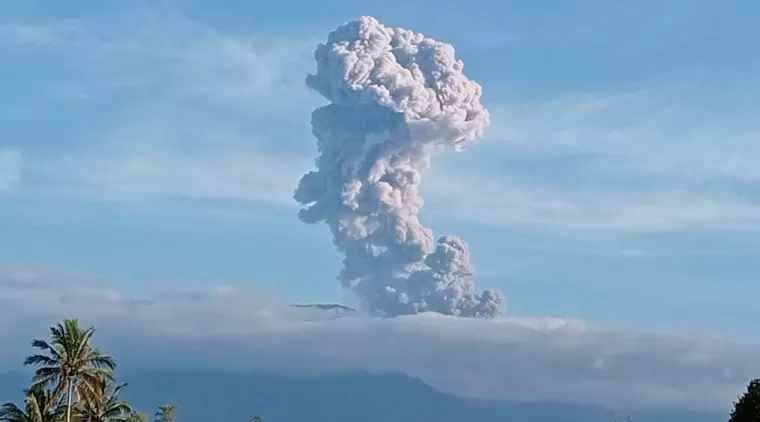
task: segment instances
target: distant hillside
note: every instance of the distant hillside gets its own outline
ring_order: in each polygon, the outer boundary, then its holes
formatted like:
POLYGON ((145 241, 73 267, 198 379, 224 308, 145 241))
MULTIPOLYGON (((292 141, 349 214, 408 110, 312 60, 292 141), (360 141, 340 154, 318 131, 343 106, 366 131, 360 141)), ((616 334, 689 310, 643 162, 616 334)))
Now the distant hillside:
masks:
MULTIPOLYGON (((634 422, 722 422, 728 418, 722 414, 681 411, 647 411, 613 412, 599 407, 556 403, 532 403, 463 399, 438 392, 421 381, 401 374, 374 375, 363 373, 300 378, 258 373, 234 373, 203 371, 164 371, 145 373, 124 373, 118 378, 129 383, 124 396, 140 409, 151 410, 160 404, 181 403, 179 422, 248 421, 255 414, 261 414, 266 422, 458 422, 468 421, 489 422, 519 421, 542 422, 611 422, 624 416, 630 416, 634 422)), ((0 401, 21 400, 20 391, 28 376, 15 373, 0 375, 0 401)))
POLYGON ((357 311, 353 308, 338 304, 294 304, 293 307, 302 308, 312 308, 321 310, 332 311, 345 312, 349 313, 357 311))

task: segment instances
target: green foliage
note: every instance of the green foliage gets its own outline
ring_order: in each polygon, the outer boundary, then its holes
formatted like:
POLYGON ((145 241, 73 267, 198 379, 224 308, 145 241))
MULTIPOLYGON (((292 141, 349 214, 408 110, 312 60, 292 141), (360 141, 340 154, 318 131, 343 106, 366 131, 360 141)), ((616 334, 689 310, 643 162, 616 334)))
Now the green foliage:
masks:
POLYGON ((23 364, 38 366, 33 379, 34 386, 54 386, 52 400, 57 401, 62 397, 66 399, 66 422, 72 422, 72 410, 75 391, 95 389, 102 379, 113 379, 113 372, 116 367, 116 362, 112 357, 102 354, 98 349, 91 346, 90 342, 95 331, 94 327, 81 328, 77 319, 68 319, 50 328, 51 341, 36 339, 31 342, 32 347, 40 351, 26 358, 23 364))
POLYGON ((134 412, 126 418, 126 422, 148 422, 148 416, 146 413, 142 412, 134 412))
POLYGON ((130 420, 133 416, 134 412, 130 404, 119 400, 118 396, 122 389, 128 384, 123 384, 112 388, 110 379, 102 378, 94 385, 84 384, 79 392, 80 401, 76 404, 75 409, 76 415, 74 420, 78 422, 125 422, 130 420))
MULTIPOLYGON (((68 319, 50 327, 50 340, 35 339, 30 343, 35 352, 24 360, 24 365, 36 366, 31 386, 24 390, 24 402, 23 407, 9 401, 0 407, 0 422, 149 422, 148 414, 135 411, 130 404, 119 399, 120 393, 128 384, 115 385, 116 361, 110 356, 103 354, 90 343, 95 332, 95 327, 82 328, 77 319, 68 319)), ((154 422, 176 422, 179 405, 165 405, 159 407, 155 414, 154 422)), ((260 416, 254 416, 251 422, 264 422, 260 416)))
POLYGON ((0 421, 7 422, 61 422, 64 411, 63 407, 53 401, 51 391, 39 385, 35 385, 25 391, 25 404, 23 409, 13 403, 4 403, 0 409, 0 421))
POLYGON ((748 384, 746 392, 734 403, 734 408, 730 416, 729 422, 760 422, 760 379, 755 379, 748 384))
POLYGON ((165 405, 159 407, 158 411, 154 414, 155 418, 154 422, 176 422, 177 418, 177 414, 179 407, 178 405, 165 405))
MULTIPOLYGON (((112 357, 103 354, 90 343, 95 332, 95 327, 82 328, 77 319, 68 319, 50 328, 50 340, 35 339, 30 345, 38 351, 26 358, 23 364, 37 366, 32 381, 32 386, 25 391, 25 404, 23 409, 13 403, 7 403, 0 407, 0 422, 149 422, 147 414, 135 411, 130 404, 119 399, 119 395, 127 384, 114 386, 116 363, 112 357)), ((168 421, 176 421, 176 416, 172 416, 168 421)))

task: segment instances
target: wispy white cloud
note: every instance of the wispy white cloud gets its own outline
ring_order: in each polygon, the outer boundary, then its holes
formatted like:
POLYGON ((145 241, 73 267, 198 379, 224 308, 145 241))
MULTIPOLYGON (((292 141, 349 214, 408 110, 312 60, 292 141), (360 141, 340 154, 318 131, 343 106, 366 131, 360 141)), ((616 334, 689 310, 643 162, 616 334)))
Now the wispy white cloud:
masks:
POLYGON ((74 291, 92 288, 103 288, 106 283, 81 274, 69 273, 42 268, 19 266, 4 266, 0 268, 0 290, 7 294, 13 292, 24 293, 40 291, 53 291, 59 293, 73 289, 74 291))
POLYGON ((24 24, 12 23, 0 24, 0 44, 43 45, 50 46, 73 42, 80 39, 84 33, 80 26, 69 22, 55 22, 44 24, 24 24))
POLYGON ((183 349, 183 364, 232 369, 256 368, 301 370, 363 369, 377 371, 399 371, 421 378, 442 390, 461 395, 532 400, 536 399, 565 400, 617 407, 666 406, 724 410, 759 367, 756 360, 757 346, 740 344, 707 333, 669 332, 640 332, 594 326, 574 320, 511 317, 494 320, 459 319, 437 315, 422 315, 392 319, 377 319, 361 316, 333 319, 328 315, 293 309, 273 299, 236 288, 220 286, 194 291, 167 291, 148 298, 136 298, 101 283, 86 282, 86 277, 17 268, 0 272, 0 322, 6 345, 0 353, 4 367, 22 359, 29 336, 45 334, 45 326, 60 318, 76 316, 100 328, 99 343, 131 366, 152 367, 171 365, 171 350, 183 349))
POLYGON ((744 229, 760 227, 760 191, 752 187, 760 176, 754 163, 760 160, 760 127, 752 117, 711 115, 706 111, 700 113, 668 99, 678 88, 659 93, 639 92, 614 96, 595 96, 547 101, 542 103, 502 105, 493 108, 493 126, 481 146, 462 156, 439 157, 445 162, 435 165, 426 183, 427 203, 432 209, 445 203, 447 216, 490 225, 532 225, 552 228, 621 230, 630 232, 651 231, 683 231, 697 229, 744 229))
POLYGON ((484 225, 540 229, 609 230, 620 232, 665 232, 697 230, 757 230, 760 226, 760 204, 734 194, 708 195, 683 190, 651 189, 644 187, 626 190, 593 185, 582 188, 567 188, 528 183, 478 171, 457 173, 457 178, 442 176, 434 178, 427 187, 429 212, 433 217, 484 225))
POLYGON ((757 122, 756 111, 748 110, 733 115, 729 106, 725 112, 714 108, 700 109, 689 106, 688 101, 694 94, 692 87, 665 87, 658 90, 649 90, 616 95, 588 95, 556 99, 534 104, 504 104, 493 108, 494 123, 488 136, 491 140, 486 145, 490 153, 500 152, 503 156, 548 153, 584 154, 597 159, 587 170, 593 176, 595 171, 611 176, 651 176, 668 177, 683 181, 696 181, 719 178, 728 180, 756 180, 760 173, 751 163, 760 158, 760 126, 757 122))
MULTIPOLYGON (((303 88, 303 79, 313 60, 310 54, 317 40, 283 35, 259 33, 224 33, 202 22, 191 20, 181 14, 164 12, 129 15, 108 25, 85 23, 75 26, 22 26, 29 31, 56 33, 76 30, 78 37, 57 37, 62 46, 76 53, 77 59, 88 63, 87 71, 83 71, 76 90, 147 89, 152 94, 144 99, 149 104, 132 104, 137 108, 156 106, 184 109, 219 107, 236 110, 250 114, 278 114, 313 104, 319 99, 303 88)), ((61 89, 70 91, 70 85, 61 89)))
MULTIPOLYGON (((534 107, 497 107, 494 111, 494 125, 487 139, 474 151, 437 157, 423 186, 427 215, 441 219, 493 226, 540 229, 599 230, 622 232, 666 232, 708 229, 744 230, 760 228, 760 196, 747 195, 737 188, 759 176, 750 164, 760 158, 752 122, 706 121, 699 123, 677 111, 650 107, 659 103, 642 92, 623 96, 551 101, 534 107)), ((218 201, 233 201, 256 205, 293 206, 292 191, 300 175, 311 168, 309 149, 272 153, 261 138, 218 121, 195 123, 183 119, 182 111, 159 118, 144 118, 122 124, 130 129, 112 127, 103 135, 98 146, 83 150, 54 165, 55 182, 61 189, 102 199, 131 200, 185 198, 214 207, 225 206, 218 201)))
MULTIPOLYGON (((82 23, 75 27, 83 42, 66 43, 66 36, 58 41, 86 65, 78 66, 84 71, 50 92, 62 107, 73 99, 80 101, 101 101, 117 97, 124 100, 101 110, 107 123, 77 128, 77 143, 70 142, 62 154, 30 154, 30 188, 41 194, 72 195, 87 199, 126 201, 181 199, 214 203, 229 201, 277 206, 291 203, 292 192, 299 176, 310 164, 302 152, 291 153, 276 145, 277 138, 255 130, 278 118, 291 125, 287 117, 300 110, 299 118, 308 128, 308 113, 318 99, 302 86, 304 77, 312 64, 311 52, 316 40, 268 37, 263 34, 237 34, 223 33, 205 24, 172 13, 154 14, 144 13, 109 26, 82 23)), ((63 31, 51 25, 33 28, 51 33, 63 31)))
MULTIPOLYGON (((23 33, 69 34, 50 38, 69 40, 99 77, 74 81, 56 91, 61 98, 95 99, 130 93, 108 116, 109 125, 78 137, 90 141, 56 162, 35 163, 36 179, 64 192, 118 200, 185 198, 214 207, 224 206, 219 200, 250 203, 291 204, 291 193, 300 174, 309 170, 308 156, 314 153, 307 128, 309 112, 320 100, 303 86, 303 76, 312 69, 311 51, 319 39, 278 37, 224 32, 176 14, 141 14, 128 24, 94 27, 63 24, 4 28, 19 37, 23 33), (287 135, 308 140, 289 152, 268 150, 276 142, 261 128, 274 119, 304 129, 287 135), (105 87, 122 91, 97 95, 105 87)), ((690 96, 699 95, 692 86, 679 86, 615 95, 584 95, 530 102, 512 103, 497 101, 490 107, 494 122, 481 146, 456 158, 442 158, 423 183, 428 215, 494 226, 584 230, 600 229, 633 232, 757 228, 760 194, 751 187, 760 177, 760 129, 754 115, 697 109, 688 103, 690 96)))
POLYGON ((295 178, 303 162, 249 149, 245 150, 226 151, 217 149, 188 151, 168 148, 155 148, 146 150, 133 150, 122 153, 115 152, 95 153, 88 156, 73 157, 56 164, 55 171, 64 176, 58 191, 91 199, 125 202, 159 201, 177 199, 200 201, 232 201, 253 206, 293 206, 292 193, 295 178))
POLYGON ((112 126, 96 136, 97 141, 71 149, 69 154, 50 157, 37 161, 30 177, 37 192, 44 195, 61 195, 84 200, 142 204, 149 202, 159 204, 175 200, 192 202, 194 208, 205 208, 204 212, 230 205, 234 207, 295 207, 292 194, 299 176, 311 166, 311 157, 272 147, 272 142, 248 131, 213 120, 184 121, 182 115, 160 115, 134 121, 127 119, 121 124, 112 126))
POLYGON ((0 192, 12 190, 21 179, 24 162, 22 155, 17 150, 5 149, 0 148, 0 192))
POLYGON ((183 78, 179 89, 189 95, 198 95, 219 106, 237 108, 251 113, 280 114, 299 109, 307 109, 317 104, 317 97, 304 88, 304 76, 310 70, 313 59, 311 53, 317 41, 312 39, 278 39, 264 41, 250 38, 236 38, 216 32, 209 32, 205 37, 201 38, 181 56, 184 65, 179 68, 183 78))

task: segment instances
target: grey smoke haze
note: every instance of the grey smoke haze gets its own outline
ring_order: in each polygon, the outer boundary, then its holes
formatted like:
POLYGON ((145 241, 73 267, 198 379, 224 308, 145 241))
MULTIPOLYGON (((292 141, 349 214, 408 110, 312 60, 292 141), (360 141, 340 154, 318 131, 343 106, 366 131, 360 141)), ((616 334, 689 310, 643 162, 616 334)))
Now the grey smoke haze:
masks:
POLYGON ((344 267, 338 277, 344 287, 355 292, 365 308, 375 314, 389 317, 430 311, 469 317, 491 317, 503 313, 504 297, 499 291, 475 291, 468 245, 456 236, 444 236, 435 241, 431 230, 420 223, 422 171, 427 167, 432 152, 448 148, 458 150, 476 143, 489 123, 489 114, 481 102, 481 86, 464 75, 462 61, 456 59, 453 47, 406 29, 385 27, 372 17, 363 17, 331 31, 325 44, 320 44, 315 51, 317 73, 306 77, 307 85, 332 103, 317 109, 312 113, 312 129, 318 144, 317 170, 304 174, 293 197, 303 206, 298 217, 305 223, 325 222, 330 228, 337 248, 345 254, 344 267))

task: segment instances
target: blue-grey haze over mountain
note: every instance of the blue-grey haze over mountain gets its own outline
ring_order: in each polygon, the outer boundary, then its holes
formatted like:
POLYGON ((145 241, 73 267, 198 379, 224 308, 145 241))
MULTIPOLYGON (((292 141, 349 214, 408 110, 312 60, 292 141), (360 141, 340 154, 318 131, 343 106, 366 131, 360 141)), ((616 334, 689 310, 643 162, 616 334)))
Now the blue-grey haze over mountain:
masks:
MULTIPOLYGON (((498 401, 457 397, 438 392, 418 380, 399 374, 371 374, 358 372, 336 373, 328 375, 291 376, 257 372, 236 372, 193 370, 164 370, 152 372, 129 372, 124 375, 131 380, 123 397, 143 409, 148 409, 169 403, 181 403, 177 419, 188 422, 202 422, 224 420, 249 420, 253 414, 266 415, 267 419, 281 421, 301 421, 306 420, 348 422, 359 420, 369 422, 393 420, 400 422, 436 421, 453 422, 468 418, 484 422, 511 420, 529 420, 537 422, 608 422, 629 417, 641 422, 670 422, 674 421, 705 422, 725 421, 726 412, 681 411, 664 409, 644 411, 640 410, 610 410, 592 406, 576 405, 565 403, 498 401)), ((24 385, 28 379, 28 373, 3 374, 11 385, 24 385)), ((15 390, 0 384, 0 397, 14 394, 15 390)))
MULTIPOLYGON (((58 319, 75 315, 99 327, 99 341, 134 373, 160 368, 269 371, 328 376, 336 371, 401 372, 458 397, 565 402, 614 408, 674 408, 724 412, 748 380, 760 373, 756 328, 759 261, 760 61, 755 20, 760 4, 742 0, 729 6, 705 0, 644 1, 628 4, 587 0, 560 2, 437 1, 364 3, 335 0, 282 4, 231 0, 222 5, 192 0, 108 4, 90 0, 67 4, 36 1, 0 3, 0 225, 0 373, 18 367, 30 341, 58 319), (344 291, 336 276, 349 267, 326 226, 300 224, 294 192, 304 174, 318 167, 312 112, 336 107, 304 83, 307 74, 320 75, 313 52, 332 29, 363 16, 375 16, 384 26, 408 28, 454 47, 468 78, 480 85, 490 124, 467 152, 435 154, 418 187, 424 201, 417 224, 467 240, 469 259, 478 288, 463 282, 464 292, 503 291, 507 317, 473 320, 430 313, 382 320, 357 311, 336 319, 315 309, 290 307, 294 303, 340 303, 359 308, 363 301, 344 291), (182 350, 182 362, 166 361, 175 350, 182 350)), ((411 308, 374 313, 403 314, 430 304, 418 299, 411 308)), ((422 282, 419 297, 439 291, 422 282)))

